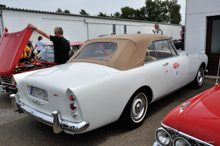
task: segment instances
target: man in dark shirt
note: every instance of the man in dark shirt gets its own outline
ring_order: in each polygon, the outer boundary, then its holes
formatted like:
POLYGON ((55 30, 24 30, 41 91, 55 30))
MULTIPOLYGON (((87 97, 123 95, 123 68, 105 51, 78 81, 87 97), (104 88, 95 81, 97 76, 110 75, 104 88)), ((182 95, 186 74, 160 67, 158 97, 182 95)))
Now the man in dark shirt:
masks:
POLYGON ((49 35, 44 32, 38 28, 34 26, 35 25, 29 23, 28 26, 29 27, 35 30, 40 34, 49 39, 53 42, 54 48, 54 54, 55 62, 57 65, 66 63, 69 59, 70 44, 63 36, 63 29, 60 27, 56 27, 54 30, 54 32, 55 36, 51 35, 49 35))

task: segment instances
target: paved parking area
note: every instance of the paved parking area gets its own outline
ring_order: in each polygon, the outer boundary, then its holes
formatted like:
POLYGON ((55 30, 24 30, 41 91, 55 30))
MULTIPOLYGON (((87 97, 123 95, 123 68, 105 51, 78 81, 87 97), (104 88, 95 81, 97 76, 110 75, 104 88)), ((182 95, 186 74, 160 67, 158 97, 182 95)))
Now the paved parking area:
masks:
POLYGON ((195 90, 188 87, 188 86, 181 89, 157 101, 150 105, 147 115, 147 117, 142 126, 136 129, 132 130, 127 130, 122 127, 117 123, 114 123, 95 130, 90 132, 78 135, 70 135, 63 132, 59 134, 54 134, 52 127, 46 125, 42 123, 37 121, 31 117, 26 114, 21 114, 13 112, 11 104, 11 100, 8 93, 0 94, 0 145, 3 146, 25 145, 29 146, 30 145, 34 146, 43 145, 53 145, 57 146, 61 145, 88 146, 96 146, 123 145, 131 146, 135 145, 144 146, 152 146, 154 142, 154 135, 155 131, 160 125, 161 121, 166 114, 175 107, 190 98, 214 86, 216 80, 207 78, 206 77, 203 87, 195 90))

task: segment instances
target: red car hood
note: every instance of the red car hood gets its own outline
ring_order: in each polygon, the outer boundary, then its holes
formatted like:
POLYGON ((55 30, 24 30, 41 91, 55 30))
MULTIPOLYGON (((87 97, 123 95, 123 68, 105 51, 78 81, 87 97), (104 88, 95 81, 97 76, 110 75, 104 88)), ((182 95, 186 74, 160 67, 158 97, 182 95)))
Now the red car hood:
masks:
POLYGON ((220 102, 220 84, 204 92, 185 102, 185 103, 190 102, 190 104, 185 108, 181 111, 182 104, 173 110, 163 119, 162 123, 179 131, 199 139, 212 144, 219 145, 220 145, 220 108, 219 104, 220 102))
POLYGON ((25 29, 19 32, 11 33, 7 33, 7 29, 5 27, 5 29, 1 36, 0 41, 0 75, 6 75, 12 73, 14 70, 19 61, 23 51, 28 42, 29 39, 33 31, 33 29, 29 28, 25 28, 25 29))

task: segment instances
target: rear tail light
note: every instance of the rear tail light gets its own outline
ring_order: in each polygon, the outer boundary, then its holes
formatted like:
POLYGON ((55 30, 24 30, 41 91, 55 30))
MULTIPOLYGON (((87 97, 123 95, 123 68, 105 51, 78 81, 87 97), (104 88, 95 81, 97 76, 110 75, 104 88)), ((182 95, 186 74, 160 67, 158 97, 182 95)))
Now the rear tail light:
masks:
POLYGON ((68 98, 72 101, 75 99, 73 95, 72 95, 68 98))
POLYGON ((74 104, 70 104, 70 108, 73 110, 77 109, 76 108, 76 105, 74 104))

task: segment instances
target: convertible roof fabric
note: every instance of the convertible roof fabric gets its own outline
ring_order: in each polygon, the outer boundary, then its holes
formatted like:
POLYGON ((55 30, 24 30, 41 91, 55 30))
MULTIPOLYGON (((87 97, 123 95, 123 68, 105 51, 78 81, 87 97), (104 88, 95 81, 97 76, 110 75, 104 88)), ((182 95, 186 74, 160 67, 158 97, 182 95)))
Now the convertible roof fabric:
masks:
POLYGON ((170 37, 162 35, 150 34, 125 34, 123 35, 114 35, 96 38, 86 41, 79 51, 78 51, 71 57, 67 63, 72 62, 86 62, 100 64, 104 65, 120 70, 127 70, 142 66, 144 62, 148 45, 153 41, 165 39, 170 39, 170 37), (117 43, 118 47, 116 51, 109 61, 94 60, 82 59, 75 59, 80 52, 89 44, 93 43, 97 43, 95 42, 112 42, 117 43))
POLYGON ((9 74, 13 72, 15 68, 18 63, 24 49, 27 44, 30 37, 33 31, 34 30, 30 28, 26 28, 23 30, 18 32, 12 33, 8 33, 6 27, 5 29, 1 36, 0 41, 0 75, 5 75, 9 74))

